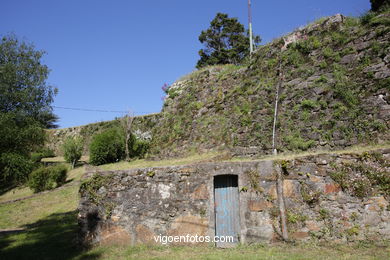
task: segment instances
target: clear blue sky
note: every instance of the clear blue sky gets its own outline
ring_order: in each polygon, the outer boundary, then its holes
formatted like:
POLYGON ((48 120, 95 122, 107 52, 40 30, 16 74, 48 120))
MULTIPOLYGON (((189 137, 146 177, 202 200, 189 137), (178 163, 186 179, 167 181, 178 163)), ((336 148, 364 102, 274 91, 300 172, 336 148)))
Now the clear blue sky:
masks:
MULTIPOLYGON (((59 88, 59 93, 55 99, 54 106, 109 110, 133 110, 137 115, 161 111, 162 104, 162 86, 166 81, 169 85, 182 76, 194 70, 198 55, 198 50, 203 47, 198 40, 199 33, 208 27, 217 12, 227 13, 232 17, 237 17, 247 28, 247 0, 139 0, 63 0, 59 1, 47 0, 0 0, 0 35, 11 33, 34 44, 36 48, 48 52, 43 61, 51 70, 48 83, 59 88)), ((350 16, 359 16, 370 8, 369 0, 275 0, 269 1, 252 0, 253 24, 255 34, 259 34, 265 43, 315 19, 339 13, 350 16)), ((59 123, 61 127, 75 126, 105 120, 109 120, 122 115, 118 113, 86 112, 59 109, 53 110, 60 118, 59 123)))

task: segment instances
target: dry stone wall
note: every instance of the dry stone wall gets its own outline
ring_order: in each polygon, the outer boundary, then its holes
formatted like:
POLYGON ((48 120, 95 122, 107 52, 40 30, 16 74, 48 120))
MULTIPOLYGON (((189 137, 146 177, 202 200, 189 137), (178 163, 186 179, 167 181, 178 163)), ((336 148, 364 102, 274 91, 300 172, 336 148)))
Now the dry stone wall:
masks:
POLYGON ((154 236, 163 235, 207 235, 211 236, 215 234, 214 189, 213 185, 214 176, 230 174, 238 175, 239 203, 240 243, 270 243, 279 241, 279 215, 275 175, 276 171, 283 171, 283 188, 290 239, 299 241, 316 240, 326 240, 340 242, 367 240, 381 241, 390 239, 390 209, 389 205, 390 185, 390 148, 359 154, 326 154, 302 157, 286 161, 278 161, 216 162, 181 166, 161 167, 116 171, 98 171, 91 169, 86 175, 80 190, 81 197, 79 208, 80 240, 86 244, 155 244, 154 236), (363 184, 358 181, 367 180, 363 184))

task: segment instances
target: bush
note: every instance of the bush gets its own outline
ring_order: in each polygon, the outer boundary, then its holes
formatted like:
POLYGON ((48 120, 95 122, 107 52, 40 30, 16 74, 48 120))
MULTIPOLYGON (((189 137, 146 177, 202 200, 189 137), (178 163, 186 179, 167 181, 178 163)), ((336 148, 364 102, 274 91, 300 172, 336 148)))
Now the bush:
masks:
POLYGON ((42 167, 41 167, 31 173, 28 185, 34 192, 35 193, 50 189, 52 188, 53 184, 50 178, 50 172, 48 168, 42 167))
POLYGON ((64 155, 65 160, 72 165, 72 168, 74 168, 78 160, 81 158, 83 149, 83 144, 82 139, 78 138, 68 137, 70 138, 67 138, 62 147, 64 155))
POLYGON ((139 158, 143 158, 149 149, 150 145, 150 143, 146 140, 139 139, 132 135, 129 141, 131 143, 129 144, 130 150, 130 157, 133 158, 137 157, 139 158))
POLYGON ((0 155, 0 170, 1 168, 0 175, 1 183, 2 185, 6 183, 15 185, 19 185, 24 183, 28 180, 28 176, 33 169, 34 165, 28 158, 22 155, 14 153, 4 153, 0 155))
POLYGON ((68 168, 67 166, 63 164, 60 164, 55 166, 49 167, 50 173, 50 179, 56 183, 56 187, 60 187, 61 186, 65 183, 67 176, 68 168))
POLYGON ((118 161, 122 159, 124 155, 125 148, 125 144, 123 132, 116 128, 112 128, 101 133, 94 135, 91 142, 89 150, 90 156, 90 163, 93 165, 98 165, 110 163, 118 161))
POLYGON ((31 160, 35 163, 39 163, 40 162, 42 158, 55 157, 55 155, 54 151, 48 148, 42 148, 35 152, 32 152, 30 155, 31 160))
POLYGON ((41 154, 43 153, 36 152, 32 152, 30 156, 31 161, 35 163, 37 163, 41 162, 41 159, 45 157, 41 154))
POLYGON ((60 164, 55 166, 45 167, 41 167, 33 171, 30 175, 28 185, 35 193, 51 189, 55 187, 59 187, 63 185, 66 181, 68 168, 64 165, 60 164))

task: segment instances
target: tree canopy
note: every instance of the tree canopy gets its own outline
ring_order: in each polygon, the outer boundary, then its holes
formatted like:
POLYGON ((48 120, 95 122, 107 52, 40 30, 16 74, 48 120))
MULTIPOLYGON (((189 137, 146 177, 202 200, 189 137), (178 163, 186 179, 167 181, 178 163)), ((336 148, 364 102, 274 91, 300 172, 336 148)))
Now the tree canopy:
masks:
POLYGON ((390 7, 390 0, 370 0, 371 6, 371 10, 374 11, 378 11, 384 8, 386 8, 390 7))
MULTIPOLYGON (((210 65, 223 64, 240 64, 249 53, 250 40, 249 39, 249 33, 242 24, 238 22, 237 18, 229 18, 227 14, 221 13, 217 13, 216 17, 211 21, 210 26, 207 30, 202 31, 199 37, 199 41, 206 47, 199 51, 200 59, 197 63, 197 68, 199 68, 210 65)), ((259 36, 254 36, 254 43, 258 44, 261 40, 259 36)))
POLYGON ((56 91, 46 83, 49 72, 49 68, 40 61, 45 52, 35 50, 33 45, 20 41, 12 35, 2 37, 0 44, 0 180, 3 182, 23 182, 31 170, 32 165, 29 161, 30 152, 43 144, 44 140, 44 133, 43 128, 51 127, 55 127, 55 122, 57 118, 52 112, 51 104, 56 91))

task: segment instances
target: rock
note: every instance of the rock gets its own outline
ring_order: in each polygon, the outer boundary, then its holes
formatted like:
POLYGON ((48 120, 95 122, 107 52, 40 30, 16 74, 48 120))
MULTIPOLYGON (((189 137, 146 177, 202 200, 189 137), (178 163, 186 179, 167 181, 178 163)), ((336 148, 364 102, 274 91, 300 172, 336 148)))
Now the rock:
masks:
POLYGON ((325 191, 324 189, 325 194, 333 193, 337 193, 337 192, 341 191, 341 188, 339 184, 326 184, 325 187, 325 191))
POLYGON ((356 50, 359 51, 361 51, 368 48, 371 44, 372 43, 368 42, 362 41, 364 42, 360 42, 354 45, 356 50))
POLYGON ((108 224, 103 226, 100 235, 99 244, 102 245, 131 245, 132 240, 128 232, 123 228, 119 226, 113 225, 108 224))
POLYGON ((136 233, 137 241, 138 243, 151 244, 156 244, 156 242, 153 238, 157 235, 153 232, 147 227, 144 225, 140 224, 138 225, 137 225, 135 229, 136 233))
POLYGON ((357 58, 355 54, 348 54, 350 55, 345 55, 340 61, 341 64, 349 64, 355 61, 356 61, 357 58))
POLYGON ((207 186, 205 184, 201 184, 196 188, 192 194, 192 198, 198 200, 204 200, 209 198, 208 189, 207 191, 207 186))
POLYGON ((298 240, 303 240, 309 238, 310 236, 308 232, 293 232, 291 235, 292 238, 298 240))
POLYGON ((272 208, 273 204, 271 202, 264 200, 252 200, 248 201, 248 207, 250 211, 263 211, 267 209, 272 208))

